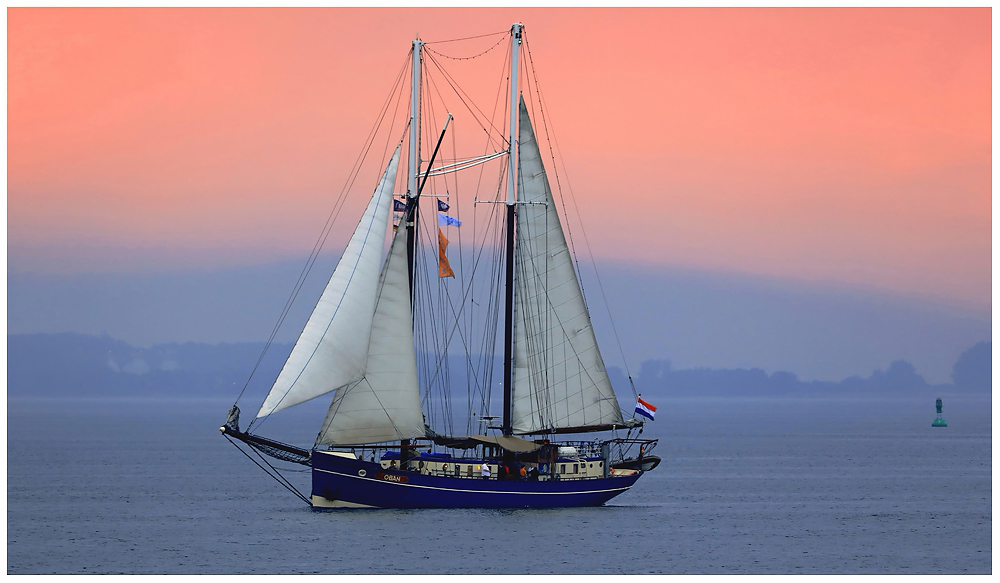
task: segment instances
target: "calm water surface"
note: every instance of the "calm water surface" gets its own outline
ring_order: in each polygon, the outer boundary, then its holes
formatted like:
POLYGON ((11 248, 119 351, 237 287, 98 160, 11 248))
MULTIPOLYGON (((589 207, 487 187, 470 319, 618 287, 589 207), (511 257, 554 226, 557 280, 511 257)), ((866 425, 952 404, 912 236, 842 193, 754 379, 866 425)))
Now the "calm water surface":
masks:
MULTIPOLYGON (((643 435, 662 439, 656 452, 665 461, 629 491, 600 508, 543 510, 366 510, 315 512, 266 476, 218 433, 229 403, 218 401, 8 401, 8 574, 83 573, 167 574, 273 573, 534 573, 792 573, 991 573, 991 400, 955 397, 944 402, 949 428, 933 430, 934 401, 818 399, 682 399, 659 404, 658 418, 643 435)), ((302 445, 312 443, 314 420, 290 418, 281 429, 302 445)), ((288 474, 301 491, 308 492, 309 473, 288 474)))

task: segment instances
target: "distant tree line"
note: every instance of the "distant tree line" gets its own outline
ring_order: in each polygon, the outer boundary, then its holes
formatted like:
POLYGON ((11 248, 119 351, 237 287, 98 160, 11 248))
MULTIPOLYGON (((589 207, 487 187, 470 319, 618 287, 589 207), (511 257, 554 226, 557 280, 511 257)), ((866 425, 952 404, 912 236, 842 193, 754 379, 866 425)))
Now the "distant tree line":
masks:
MULTIPOLYGON (((266 393, 292 348, 291 344, 273 344, 262 357, 264 343, 205 344, 199 343, 165 343, 146 348, 136 347, 106 335, 92 336, 73 334, 8 335, 8 397, 102 397, 137 396, 218 397, 235 398, 248 382, 258 394, 266 393)), ((951 385, 929 385, 910 363, 899 360, 865 378, 853 376, 838 382, 800 380, 791 372, 779 371, 769 374, 761 369, 673 369, 669 360, 651 360, 643 362, 633 380, 637 391, 642 394, 669 396, 732 396, 895 395, 932 392, 983 393, 991 391, 992 373, 991 342, 980 342, 961 354, 954 366, 951 385)), ((621 398, 631 394, 628 379, 619 368, 610 367, 608 372, 621 398)), ((453 392, 464 391, 465 380, 460 371, 452 381, 453 392)))

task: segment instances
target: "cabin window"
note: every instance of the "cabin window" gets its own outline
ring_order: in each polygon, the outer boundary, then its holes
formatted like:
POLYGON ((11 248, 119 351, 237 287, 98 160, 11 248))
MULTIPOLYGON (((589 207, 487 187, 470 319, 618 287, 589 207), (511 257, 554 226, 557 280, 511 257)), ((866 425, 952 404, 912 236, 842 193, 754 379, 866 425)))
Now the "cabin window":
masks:
POLYGON ((578 464, 573 464, 573 473, 576 474, 578 473, 578 464))
POLYGON ((561 464, 560 467, 560 474, 565 474, 566 472, 566 466, 565 464, 561 464))
POLYGON ((471 465, 470 464, 467 468, 467 477, 471 477, 473 474, 473 466, 471 465))

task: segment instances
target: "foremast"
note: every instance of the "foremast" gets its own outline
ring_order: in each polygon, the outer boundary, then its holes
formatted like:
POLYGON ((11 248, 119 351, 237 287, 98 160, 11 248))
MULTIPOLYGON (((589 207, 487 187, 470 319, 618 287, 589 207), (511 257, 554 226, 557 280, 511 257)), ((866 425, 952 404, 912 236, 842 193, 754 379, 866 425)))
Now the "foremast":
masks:
MULTIPOLYGON (((411 314, 411 324, 413 316, 412 309, 414 297, 414 277, 415 273, 418 235, 417 227, 419 216, 419 191, 417 187, 417 181, 420 170, 419 148, 420 144, 420 112, 421 54, 424 43, 419 38, 414 40, 412 45, 411 110, 409 134, 409 162, 407 174, 407 199, 403 219, 405 226, 411 314)), ((404 439, 400 441, 401 451, 401 462, 405 464, 409 452, 410 440, 404 439)))

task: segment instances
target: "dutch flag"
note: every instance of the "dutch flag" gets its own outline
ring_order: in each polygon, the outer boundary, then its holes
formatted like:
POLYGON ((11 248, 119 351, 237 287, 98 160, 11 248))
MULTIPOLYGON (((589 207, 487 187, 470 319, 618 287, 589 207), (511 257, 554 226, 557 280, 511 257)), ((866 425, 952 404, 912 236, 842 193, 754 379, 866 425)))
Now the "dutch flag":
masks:
POLYGON ((657 408, 642 400, 640 395, 637 405, 635 409, 635 413, 646 417, 651 420, 654 420, 654 415, 657 408))

